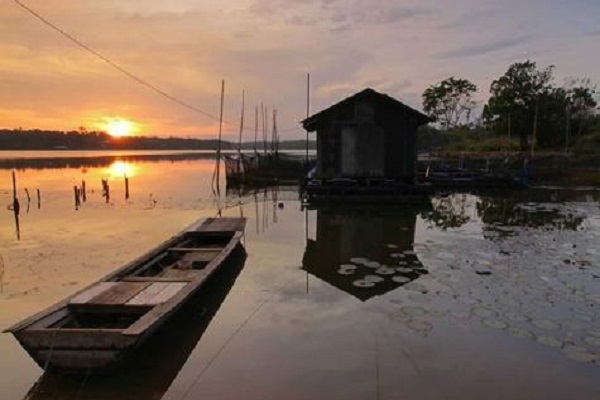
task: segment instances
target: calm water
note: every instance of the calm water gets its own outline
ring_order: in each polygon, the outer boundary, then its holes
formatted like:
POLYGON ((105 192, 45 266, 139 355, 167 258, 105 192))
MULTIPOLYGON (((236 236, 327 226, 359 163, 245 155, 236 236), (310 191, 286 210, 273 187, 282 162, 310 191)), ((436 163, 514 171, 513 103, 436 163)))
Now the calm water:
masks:
POLYGON ((17 170, 21 207, 21 241, 17 241, 12 213, 5 209, 12 199, 10 169, 0 169, 0 241, 0 329, 69 295, 168 237, 199 217, 217 214, 249 217, 245 241, 248 255, 226 270, 209 292, 188 306, 118 376, 67 378, 43 373, 9 334, 0 334, 0 392, 5 399, 194 399, 198 398, 291 399, 596 399, 600 397, 600 254, 600 192, 533 191, 503 196, 455 195, 435 198, 423 207, 352 208, 341 206, 302 211, 295 187, 228 192, 222 178, 219 196, 210 186, 215 161, 207 158, 187 159, 110 161, 103 165, 17 170), (74 207, 73 188, 85 179, 89 197, 78 211, 74 207), (100 179, 109 179, 112 199, 107 204, 100 194, 100 179), (124 174, 130 178, 130 199, 124 199, 124 174), (37 188, 43 196, 39 210, 34 193, 37 188), (24 187, 31 193, 29 212, 24 187))

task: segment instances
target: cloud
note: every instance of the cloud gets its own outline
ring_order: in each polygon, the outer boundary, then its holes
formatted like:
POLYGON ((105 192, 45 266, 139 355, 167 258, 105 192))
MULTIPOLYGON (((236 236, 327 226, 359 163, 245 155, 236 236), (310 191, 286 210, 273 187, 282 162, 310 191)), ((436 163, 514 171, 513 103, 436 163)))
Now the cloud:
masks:
POLYGON ((460 48, 439 53, 436 57, 446 59, 478 56, 510 48, 524 44, 528 42, 532 39, 532 35, 526 35, 513 38, 507 39, 479 45, 470 45, 460 48))

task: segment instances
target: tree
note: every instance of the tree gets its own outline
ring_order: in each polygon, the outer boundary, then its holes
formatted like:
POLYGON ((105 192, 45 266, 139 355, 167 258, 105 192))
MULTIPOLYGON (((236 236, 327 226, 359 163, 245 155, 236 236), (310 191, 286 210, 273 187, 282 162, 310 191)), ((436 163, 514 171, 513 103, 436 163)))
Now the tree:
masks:
POLYGON ((477 86, 468 80, 454 77, 450 77, 432 86, 425 90, 422 96, 423 102, 423 108, 426 113, 437 120, 443 129, 452 129, 458 127, 463 122, 468 123, 470 119, 471 113, 477 103, 473 99, 473 95, 477 90, 477 86))
POLYGON ((585 131, 592 123, 597 112, 596 108, 598 104, 596 100, 598 93, 596 86, 591 83, 590 79, 587 78, 583 79, 572 79, 567 82, 565 94, 567 105, 567 116, 570 129, 579 137, 583 136, 586 132, 585 131))
POLYGON ((543 97, 550 95, 553 89, 552 83, 554 66, 550 66, 539 71, 535 62, 528 60, 524 62, 512 64, 503 76, 492 82, 490 89, 491 96, 484 110, 484 119, 490 124, 497 124, 502 121, 509 121, 510 130, 518 133, 522 150, 527 150, 527 138, 534 131, 540 115, 539 109, 543 97))

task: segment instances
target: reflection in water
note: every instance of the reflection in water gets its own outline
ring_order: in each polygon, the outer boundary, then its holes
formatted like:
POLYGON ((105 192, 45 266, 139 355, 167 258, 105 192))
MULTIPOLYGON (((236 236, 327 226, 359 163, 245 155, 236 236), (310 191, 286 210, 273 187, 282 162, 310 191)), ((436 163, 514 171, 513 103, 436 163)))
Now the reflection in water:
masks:
POLYGON ((29 400, 69 399, 110 400, 120 399, 137 400, 160 399, 167 390, 199 341, 231 289, 244 266, 246 255, 241 248, 235 258, 220 270, 203 286, 202 291, 182 307, 154 337, 137 350, 126 363, 108 375, 68 376, 54 374, 49 372, 41 376, 37 383, 32 387, 25 398, 29 400))
POLYGON ((119 160, 114 162, 107 168, 106 173, 108 176, 114 179, 119 179, 125 177, 134 177, 140 167, 129 162, 119 160))
MULTIPOLYGON (((431 225, 443 230, 455 228, 459 228, 473 220, 469 208, 475 202, 474 214, 478 217, 483 224, 484 235, 488 238, 503 237, 513 234, 512 228, 517 227, 530 228, 546 230, 578 230, 587 216, 571 210, 563 204, 557 202, 549 203, 537 201, 533 203, 529 197, 511 197, 485 196, 475 197, 464 194, 453 194, 445 197, 439 197, 432 200, 433 210, 422 214, 423 219, 431 225), (487 236, 488 232, 495 232, 487 236)), ((556 196, 545 194, 546 198, 556 196)), ((535 193, 528 193, 528 195, 535 195, 535 193)))
POLYGON ((363 301, 383 294, 411 282, 427 272, 413 250, 417 208, 404 208, 350 208, 346 209, 334 208, 324 208, 317 210, 317 227, 316 240, 308 239, 303 259, 303 269, 309 273, 347 293, 352 295, 363 301))
MULTIPOLYGON (((145 161, 156 162, 169 162, 199 160, 215 160, 215 154, 208 151, 204 153, 164 154, 137 154, 90 156, 83 156, 77 155, 52 158, 46 156, 22 158, 9 158, 11 159, 0 158, 0 169, 13 169, 22 170, 29 169, 33 170, 54 169, 67 169, 96 168, 107 167, 116 161, 133 162, 141 162, 145 161)), ((74 152, 75 155, 81 152, 74 152)))

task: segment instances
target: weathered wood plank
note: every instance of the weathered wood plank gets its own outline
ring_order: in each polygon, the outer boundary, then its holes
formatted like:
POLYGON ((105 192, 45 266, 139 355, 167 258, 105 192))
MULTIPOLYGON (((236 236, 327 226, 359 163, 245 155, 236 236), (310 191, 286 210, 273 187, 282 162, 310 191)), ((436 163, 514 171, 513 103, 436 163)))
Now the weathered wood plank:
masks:
POLYGON ((202 272, 206 273, 195 279, 178 292, 168 301, 155 307, 144 315, 127 329, 123 331, 123 335, 127 335, 136 336, 142 334, 148 334, 153 330, 159 327, 164 319, 170 314, 176 310, 184 303, 187 298, 191 297, 231 254, 239 244, 243 234, 242 232, 236 232, 222 252, 209 263, 202 272))
POLYGON ((118 282, 117 284, 108 290, 94 297, 86 303, 89 304, 95 304, 112 305, 125 304, 133 297, 150 285, 150 282, 118 282))
POLYGON ((20 341, 32 349, 56 348, 54 349, 109 349, 126 348, 134 344, 137 339, 121 335, 121 329, 42 329, 40 330, 30 330, 19 332, 17 336, 20 341))
POLYGON ((35 351, 32 355, 41 366, 45 365, 50 356, 49 364, 53 366, 67 369, 71 368, 75 369, 82 368, 98 368, 103 367, 117 361, 122 351, 114 350, 73 350, 53 349, 52 351, 48 350, 41 350, 35 351))
POLYGON ((222 247, 173 247, 168 249, 169 251, 178 252, 220 252, 222 249, 222 247))
POLYGON ((84 304, 88 302, 95 297, 118 285, 118 282, 100 282, 92 286, 83 292, 73 297, 69 302, 71 304, 84 304))
POLYGON ((167 288, 162 291, 150 301, 147 305, 157 305, 165 302, 169 300, 180 291, 188 284, 186 283, 169 283, 167 288))
POLYGON ((129 300, 126 304, 129 305, 144 305, 150 301, 155 297, 162 291, 169 286, 170 282, 157 282, 153 283, 135 296, 129 300))
POLYGON ((185 269, 170 269, 165 271, 161 277, 167 279, 172 282, 180 282, 191 281, 195 279, 199 276, 204 272, 203 270, 185 269))
POLYGON ((123 282, 177 282, 191 282, 194 278, 195 274, 190 274, 190 272, 200 272, 202 271, 189 270, 185 270, 186 274, 175 274, 171 275, 168 271, 175 271, 173 270, 169 270, 159 277, 127 277, 122 279, 123 282))

